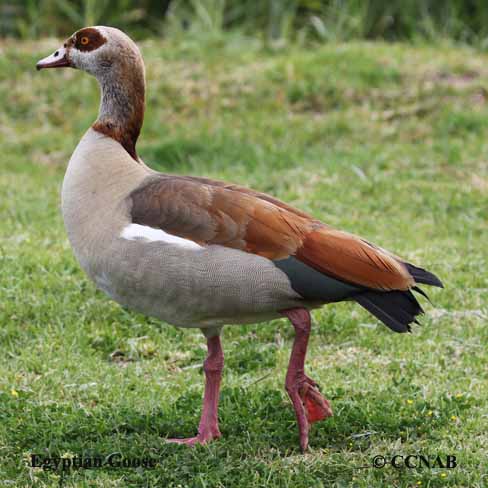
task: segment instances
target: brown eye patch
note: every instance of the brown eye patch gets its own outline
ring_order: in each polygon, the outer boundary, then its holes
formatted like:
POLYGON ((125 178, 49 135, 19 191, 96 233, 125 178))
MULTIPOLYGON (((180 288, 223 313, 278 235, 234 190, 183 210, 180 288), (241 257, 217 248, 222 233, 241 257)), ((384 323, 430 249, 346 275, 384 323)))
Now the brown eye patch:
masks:
POLYGON ((92 51, 98 48, 106 42, 107 40, 97 29, 93 28, 84 28, 76 33, 75 38, 75 46, 78 50, 83 51, 92 51))

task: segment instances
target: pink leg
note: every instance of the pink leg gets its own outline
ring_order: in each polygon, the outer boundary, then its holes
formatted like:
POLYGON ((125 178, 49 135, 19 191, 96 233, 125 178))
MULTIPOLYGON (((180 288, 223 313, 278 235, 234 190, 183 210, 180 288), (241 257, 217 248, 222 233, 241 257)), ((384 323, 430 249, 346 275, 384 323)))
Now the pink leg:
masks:
POLYGON ((184 439, 168 439, 167 442, 183 443, 189 445, 204 444, 211 440, 221 436, 218 424, 218 405, 221 379, 224 361, 224 357, 219 336, 214 336, 207 340, 208 353, 204 365, 204 370, 206 378, 202 413, 197 436, 184 439))
POLYGON ((293 345, 286 377, 285 386, 294 408, 296 415, 299 430, 300 440, 300 445, 303 452, 308 448, 308 435, 311 423, 323 419, 332 415, 332 411, 329 403, 320 393, 315 382, 304 374, 304 366, 311 326, 311 319, 308 310, 300 308, 281 311, 281 313, 291 321, 296 333, 293 345))

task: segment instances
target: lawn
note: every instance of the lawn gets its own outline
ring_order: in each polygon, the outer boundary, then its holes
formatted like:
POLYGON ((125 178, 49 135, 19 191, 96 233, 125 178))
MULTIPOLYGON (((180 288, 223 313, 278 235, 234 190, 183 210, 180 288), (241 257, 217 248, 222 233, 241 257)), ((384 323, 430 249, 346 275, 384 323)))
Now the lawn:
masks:
POLYGON ((439 275, 446 289, 428 289, 433 305, 422 301, 427 313, 411 334, 394 334, 355 304, 336 304, 315 312, 307 369, 331 401, 336 416, 312 427, 309 453, 300 454, 294 413, 282 386, 294 331, 287 321, 224 328, 223 343, 226 356, 220 413, 222 440, 192 449, 163 442, 166 437, 193 435, 198 424, 203 386, 204 339, 198 330, 182 330, 123 309, 96 290, 81 271, 70 250, 60 214, 60 187, 67 161, 81 136, 97 115, 98 91, 95 79, 74 70, 34 71, 35 61, 54 51, 60 40, 49 39, 38 42, 3 41, 0 45, 0 216, 0 486, 14 486, 308 487, 354 486, 437 487, 482 487, 488 484, 488 302, 488 55, 470 48, 359 42, 269 50, 253 39, 229 35, 220 40, 148 40, 141 44, 147 67, 148 93, 146 119, 138 149, 146 163, 159 170, 230 180, 275 195, 330 224, 358 234, 439 275), (150 469, 81 469, 66 472, 29 467, 32 453, 50 457, 107 456, 115 452, 126 458, 152 457, 158 465, 150 469), (371 468, 373 456, 420 454, 430 457, 456 455, 456 468, 371 468))

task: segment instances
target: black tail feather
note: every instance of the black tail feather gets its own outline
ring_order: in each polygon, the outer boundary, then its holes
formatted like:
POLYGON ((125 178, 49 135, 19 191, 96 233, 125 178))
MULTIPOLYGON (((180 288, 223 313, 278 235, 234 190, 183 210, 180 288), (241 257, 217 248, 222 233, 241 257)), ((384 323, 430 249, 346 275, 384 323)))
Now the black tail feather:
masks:
POLYGON ((413 286, 412 289, 413 290, 418 293, 425 297, 432 305, 432 302, 426 292, 424 292, 421 288, 417 286, 413 286))
POLYGON ((424 313, 422 308, 411 291, 392 291, 384 292, 371 290, 357 295, 354 298, 358 303, 384 323, 394 331, 402 333, 411 331, 410 323, 414 322, 419 323, 415 320, 417 315, 424 313))
POLYGON ((438 277, 432 273, 414 265, 409 263, 404 263, 408 271, 413 278, 418 283, 434 286, 442 288, 444 287, 442 283, 438 277))
MULTIPOLYGON (((392 329, 397 332, 410 332, 411 328, 410 323, 418 323, 416 316, 425 312, 424 311, 413 294, 410 290, 404 291, 397 290, 384 292, 380 291, 369 290, 353 297, 358 303, 392 329)), ((434 274, 413 265, 409 263, 405 263, 408 270, 416 282, 443 288, 443 284, 434 274)), ((422 289, 417 286, 413 286, 412 290, 422 295, 430 301, 429 297, 422 289)))

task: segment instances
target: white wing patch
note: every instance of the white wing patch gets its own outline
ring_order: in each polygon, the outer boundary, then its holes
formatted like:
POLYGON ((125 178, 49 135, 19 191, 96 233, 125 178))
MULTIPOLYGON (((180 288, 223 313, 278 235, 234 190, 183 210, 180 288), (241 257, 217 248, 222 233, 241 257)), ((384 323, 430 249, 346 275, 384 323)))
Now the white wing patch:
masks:
POLYGON ((140 239, 148 242, 159 241, 189 249, 203 249, 201 246, 194 242, 168 233, 160 229, 155 229, 151 227, 138 224, 130 224, 121 231, 120 237, 129 240, 136 240, 140 239))

